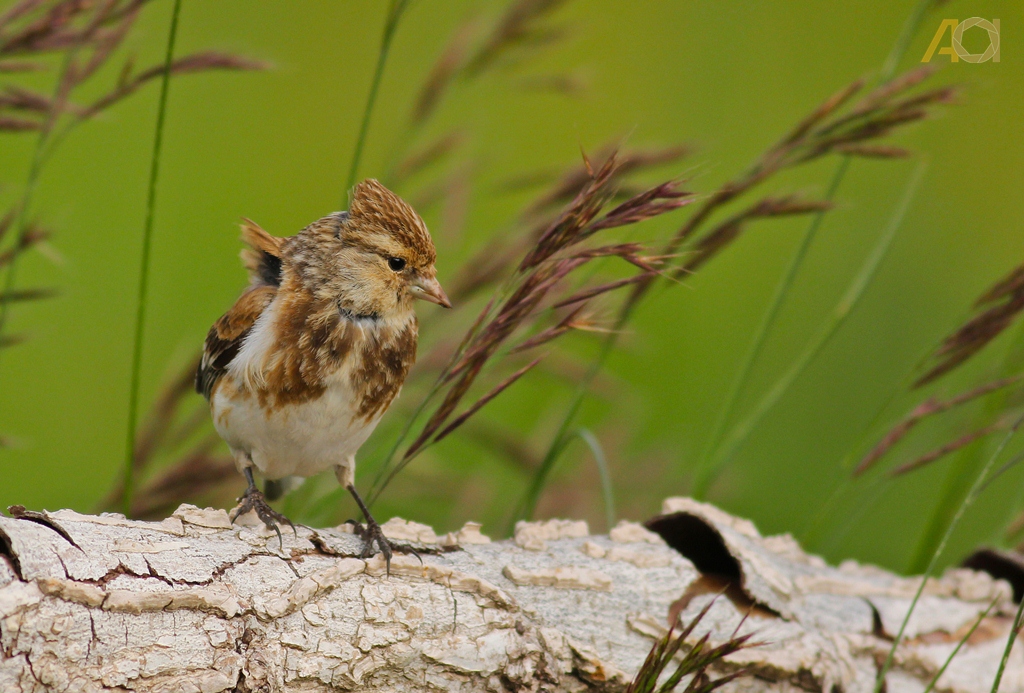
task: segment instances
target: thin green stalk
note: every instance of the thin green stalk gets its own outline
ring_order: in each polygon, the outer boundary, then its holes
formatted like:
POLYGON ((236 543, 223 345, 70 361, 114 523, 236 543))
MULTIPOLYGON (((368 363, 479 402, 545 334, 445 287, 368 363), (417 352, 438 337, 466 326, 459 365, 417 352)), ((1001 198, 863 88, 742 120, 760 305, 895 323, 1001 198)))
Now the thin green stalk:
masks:
POLYGON ((385 25, 375 70, 371 83, 348 175, 346 186, 343 192, 343 206, 347 204, 346 194, 355 184, 358 171, 374 107, 393 38, 401 16, 409 0, 391 0, 385 25))
POLYGON ((1004 671, 1014 643, 1021 627, 1024 616, 1024 600, 1022 600, 1015 617, 997 672, 991 688, 990 693, 998 693, 1004 671))
MULTIPOLYGON (((973 472, 981 463, 981 456, 985 448, 985 441, 981 440, 965 448, 952 460, 947 473, 941 497, 933 512, 923 533, 909 567, 911 571, 918 571, 931 554, 945 525, 962 499, 967 482, 973 472)), ((1000 368, 1001 377, 1006 377, 1015 373, 1019 365, 1016 359, 1018 353, 1024 346, 1024 324, 1021 325, 1002 361, 1000 368)), ((994 395, 984 406, 984 412, 979 416, 982 422, 990 420, 994 416, 1005 409, 1010 393, 1004 391, 994 395)))
MULTIPOLYGON (((733 380, 723 406, 720 410, 714 426, 697 464, 692 497, 701 500, 705 498, 709 489, 721 470, 721 466, 715 459, 722 459, 717 454, 723 439, 726 427, 731 420, 741 397, 747 386, 749 378, 786 299, 824 217, 825 212, 816 212, 808 225, 779 283, 736 375, 733 380)), ((832 200, 849 167, 851 158, 847 156, 842 159, 833 176, 825 196, 826 201, 832 200)))
POLYGON ((816 538, 815 552, 827 555, 834 555, 854 527, 858 525, 863 518, 871 513, 886 491, 891 485, 886 477, 881 476, 874 479, 858 500, 856 506, 845 513, 838 527, 834 528, 823 541, 816 538))
POLYGON ((967 495, 958 508, 934 552, 928 565, 921 578, 920 584, 911 602, 910 606, 891 647, 885 662, 878 672, 874 693, 881 693, 885 685, 885 678, 892 665, 896 651, 901 641, 907 625, 929 579, 934 571, 944 551, 949 540, 969 507, 974 503, 985 480, 999 457, 1021 425, 1024 421, 1024 417, 1020 417, 1006 433, 975 479, 967 495))
POLYGON ((920 0, 904 24, 898 37, 880 72, 881 80, 886 80, 893 76, 898 68, 928 11, 936 4, 938 0, 920 0))
MULTIPOLYGON (((1003 371, 1018 371, 1024 367, 1024 321, 1020 321, 1003 357, 1003 371)), ((1004 529, 1018 516, 1019 510, 1024 502, 1024 489, 1019 486, 1012 503, 1008 505, 1004 521, 1001 525, 1004 529)), ((995 476, 1009 470, 1003 468, 997 472, 995 476)), ((1003 534, 1003 530, 997 530, 997 537, 1003 534)), ((1018 460, 1013 464, 1019 464, 1018 460)))
POLYGON ((965 497, 965 490, 970 480, 983 463, 985 452, 990 442, 983 438, 962 449, 951 461, 945 475, 939 500, 933 509, 907 565, 907 571, 911 573, 919 572, 928 563, 947 524, 965 497))
POLYGON ((606 528, 609 532, 614 525, 616 514, 615 510, 614 493, 607 459, 599 440, 589 429, 581 428, 576 431, 576 435, 588 446, 595 461, 600 476, 605 514, 606 528))
POLYGON ((601 351, 577 387, 572 400, 541 463, 531 479, 530 484, 511 521, 510 528, 521 517, 531 518, 550 473, 561 454, 571 439, 569 429, 585 399, 591 383, 603 366, 614 346, 615 342, 611 340, 605 340, 601 351))
POLYGON ((930 693, 955 657, 963 646, 995 606, 998 600, 997 598, 989 606, 979 617, 968 631, 961 639, 931 680, 926 688, 922 693, 930 693))
POLYGON ((865 292, 890 249, 897 232, 901 226, 927 166, 923 161, 911 175, 901 199, 889 223, 870 254, 834 309, 830 318, 782 376, 774 384, 745 418, 734 426, 724 438, 718 455, 712 461, 711 468, 718 471, 728 464, 735 453, 745 442, 763 418, 785 394, 806 368, 819 354, 843 325, 865 292))
MULTIPOLYGON (((877 409, 875 413, 863 428, 855 442, 843 457, 837 466, 840 471, 839 480, 829 497, 807 521, 799 534, 801 544, 818 553, 829 553, 822 541, 821 535, 826 525, 826 520, 841 498, 853 484, 855 480, 851 472, 855 462, 857 452, 863 450, 878 423, 895 399, 910 384, 919 364, 925 360, 935 349, 930 344, 929 347, 903 377, 877 409)), ((827 546, 834 546, 848 530, 877 499, 880 494, 882 477, 875 479, 869 490, 876 491, 868 500, 859 504, 857 512, 848 516, 847 520, 838 532, 834 531, 829 536, 827 546)))
MULTIPOLYGON (((930 344, 920 354, 862 429, 856 440, 837 465, 842 472, 840 480, 829 497, 808 520, 799 534, 802 544, 820 553, 827 551, 820 542, 820 536, 826 525, 825 520, 834 508, 840 498, 853 484, 855 480, 851 473, 857 459, 857 453, 864 450, 872 435, 876 435, 877 426, 894 401, 911 386, 921 368, 933 355, 936 348, 936 344, 930 344)), ((832 535, 828 545, 834 545, 837 540, 832 535)), ((960 320, 956 321, 958 325, 965 319, 966 315, 960 320)), ((875 487, 879 485, 881 479, 876 479, 875 487)), ((846 528, 851 523, 848 518, 846 528)))
POLYGON ((148 292, 150 259, 158 183, 159 168, 172 64, 181 5, 181 0, 174 0, 165 57, 164 68, 159 99, 151 161, 142 246, 131 372, 125 456, 123 511, 126 516, 130 516, 134 484, 134 459, 143 344, 148 292))

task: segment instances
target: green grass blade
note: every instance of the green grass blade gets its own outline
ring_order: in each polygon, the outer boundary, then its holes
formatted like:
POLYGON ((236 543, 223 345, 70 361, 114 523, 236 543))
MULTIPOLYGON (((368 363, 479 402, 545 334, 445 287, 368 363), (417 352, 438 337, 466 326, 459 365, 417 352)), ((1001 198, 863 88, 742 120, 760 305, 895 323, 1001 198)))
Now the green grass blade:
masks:
POLYGON ((928 11, 938 5, 941 0, 921 0, 915 7, 911 14, 905 22, 895 43, 881 70, 880 75, 883 80, 887 80, 894 75, 928 11))
POLYGON ((560 444, 550 451, 531 480, 529 488, 511 522, 509 528, 510 534, 517 519, 532 519, 540 496, 544 489, 556 462, 574 438, 579 438, 587 445, 593 456, 600 475, 607 528, 611 529, 615 522, 615 507, 612 483, 606 457, 600 443, 590 430, 581 428, 563 436, 560 444))
POLYGON ((985 611, 981 614, 977 620, 968 631, 961 639, 931 680, 923 693, 930 693, 933 689, 952 661, 953 659, 994 607, 998 600, 994 600, 985 611))
POLYGON ((610 472, 605 453, 600 442, 589 429, 582 428, 576 431, 576 436, 580 438, 590 449, 600 476, 605 514, 606 528, 609 532, 615 524, 616 518, 614 495, 610 472))
MULTIPOLYGON (((514 527, 515 522, 519 519, 532 517, 534 510, 552 469, 572 437, 569 430, 585 399, 593 380, 603 367, 616 343, 615 339, 608 338, 604 341, 600 352, 579 384, 540 465, 534 473, 527 490, 514 512, 509 524, 509 533, 514 527)), ((618 323, 609 336, 614 338, 618 331, 618 323)))
POLYGON ((182 0, 175 0, 173 7, 167 43, 157 114, 151 161, 141 256, 131 371, 124 469, 123 513, 129 517, 134 489, 134 457, 138 411, 142 352, 144 340, 149 278, 149 268, 158 184, 159 170, 172 64, 182 0))
MULTIPOLYGON (((741 397, 745 391, 754 366, 758 361, 764 346, 805 258, 824 217, 825 212, 816 212, 810 221, 790 261, 756 330, 753 338, 733 381, 696 467, 693 495, 696 499, 704 499, 719 471, 715 465, 727 426, 732 419, 741 397)), ((825 201, 832 201, 849 167, 851 158, 844 156, 834 174, 825 196, 825 201)))
POLYGON ((355 184, 367 135, 383 74, 390 50, 391 44, 402 14, 408 4, 408 0, 391 0, 389 7, 375 69, 367 99, 351 162, 346 184, 343 194, 342 206, 348 206, 347 193, 355 184))
POLYGON ((878 672, 874 693, 881 693, 885 684, 885 677, 892 665, 896 651, 901 641, 907 625, 924 589, 928 579, 934 571, 945 549, 948 542, 967 510, 974 502, 978 496, 979 492, 995 463, 1023 422, 1023 416, 1008 430, 975 479, 967 495, 959 506, 934 552, 928 565, 921 578, 920 584, 912 600, 907 613, 893 642, 885 662, 878 672))
POLYGON ((1008 639, 1007 644, 1004 650, 990 693, 998 693, 998 692, 1008 659, 1022 623, 1022 617, 1024 617, 1024 600, 1022 600, 1015 617, 1008 639))
POLYGON ((839 330, 850 315, 874 277, 887 254, 904 219, 927 168, 926 163, 921 163, 913 172, 906 186, 905 191, 887 226, 875 246, 833 310, 829 319, 787 370, 774 384, 745 418, 735 425, 724 438, 720 451, 711 464, 712 484, 721 469, 725 467, 767 413, 772 409, 839 330))

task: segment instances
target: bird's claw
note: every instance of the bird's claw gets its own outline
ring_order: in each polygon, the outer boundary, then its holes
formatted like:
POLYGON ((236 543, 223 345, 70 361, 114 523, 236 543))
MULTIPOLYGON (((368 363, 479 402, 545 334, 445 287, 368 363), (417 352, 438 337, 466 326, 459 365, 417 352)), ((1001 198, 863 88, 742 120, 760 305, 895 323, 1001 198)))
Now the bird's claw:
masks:
POLYGON ((354 532, 363 539, 364 545, 360 558, 366 559, 375 555, 374 546, 375 542, 385 558, 387 572, 390 576, 390 563, 393 553, 394 545, 388 540, 380 526, 376 521, 370 519, 365 526, 360 523, 354 524, 354 532))
POLYGON ((230 519, 232 523, 240 516, 254 510, 261 521, 269 528, 277 533, 282 551, 283 549, 283 538, 278 524, 283 523, 289 525, 297 539, 297 530, 295 526, 287 517, 271 508, 264 496, 256 487, 252 486, 238 499, 239 504, 231 514, 230 519))

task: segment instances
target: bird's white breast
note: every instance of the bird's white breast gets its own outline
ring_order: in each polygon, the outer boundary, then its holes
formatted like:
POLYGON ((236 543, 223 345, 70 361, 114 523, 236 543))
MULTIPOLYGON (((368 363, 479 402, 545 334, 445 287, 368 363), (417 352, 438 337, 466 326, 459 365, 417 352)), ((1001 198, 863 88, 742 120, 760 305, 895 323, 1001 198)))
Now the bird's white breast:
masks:
POLYGON ((380 415, 368 420, 358 414, 359 403, 352 389, 350 375, 356 364, 354 358, 346 359, 339 369, 326 378, 324 394, 306 401, 265 408, 254 393, 262 384, 263 367, 274 346, 273 332, 274 304, 260 317, 210 400, 215 427, 235 453, 247 456, 265 478, 276 479, 292 475, 307 477, 332 467, 350 465, 356 452, 376 427, 380 415))

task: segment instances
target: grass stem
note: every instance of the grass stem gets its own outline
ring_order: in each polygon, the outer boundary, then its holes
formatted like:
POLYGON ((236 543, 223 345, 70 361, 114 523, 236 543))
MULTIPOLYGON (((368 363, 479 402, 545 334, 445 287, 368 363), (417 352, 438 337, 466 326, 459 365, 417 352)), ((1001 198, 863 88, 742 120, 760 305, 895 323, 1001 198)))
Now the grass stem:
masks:
MULTIPOLYGON (((719 452, 727 426, 733 415, 768 336, 806 255, 808 249, 824 217, 824 212, 819 212, 812 217, 759 326, 717 418, 712 432, 697 464, 693 492, 694 498, 703 499, 732 453, 728 449, 724 455, 719 452)), ((879 82, 893 77, 925 15, 935 0, 920 0, 905 23, 879 74, 879 82)), ((825 197, 825 201, 831 201, 846 175, 850 162, 850 157, 845 157, 837 168, 825 197)), ((773 397, 770 391, 766 399, 773 397)))
MULTIPOLYGON (((603 367, 616 342, 612 339, 606 339, 602 344, 602 350, 578 385, 568 408, 560 423, 555 435, 534 475, 509 524, 512 529, 516 521, 523 518, 530 519, 533 513, 551 471, 572 437, 569 430, 585 399, 593 380, 603 367)), ((611 335, 617 334, 617 329, 613 329, 611 335)))
POLYGON ((357 138, 343 195, 342 206, 347 206, 347 193, 355 185, 359 167, 381 81, 388 57, 392 41, 402 14, 408 4, 408 0, 391 0, 389 7, 375 69, 372 79, 357 138))
POLYGON ((610 531, 614 526, 616 518, 614 491, 607 459, 602 446, 596 436, 589 429, 581 428, 575 433, 589 448, 593 456, 600 476, 604 506, 606 526, 606 530, 610 531))
POLYGON ((1001 682, 1013 645, 1020 630, 1024 616, 1024 601, 1023 599, 1018 609, 1009 634, 1006 646, 1002 655, 998 669, 989 693, 998 693, 1001 682))
MULTIPOLYGON (((971 627, 958 642, 956 646, 951 652, 941 667, 932 678, 928 685, 922 693, 930 693, 935 687, 938 681, 942 676, 954 658, 995 606, 998 599, 990 603, 987 609, 982 613, 971 627)), ((1018 619, 1021 613, 1018 612, 1018 619)))
MULTIPOLYGON (((697 465, 692 496, 699 500, 704 499, 721 469, 721 464, 716 464, 716 459, 721 459, 718 454, 726 429, 746 388, 751 374, 792 286, 824 217, 824 212, 817 212, 812 217, 779 283, 734 379, 697 465)), ((836 169, 824 198, 825 202, 831 202, 850 165, 851 157, 845 155, 836 169)))
POLYGON ((135 446, 141 371, 142 352, 144 343, 146 311, 148 295, 150 258, 154 223, 160 161, 172 65, 182 0, 175 0, 172 11, 159 98, 151 161, 142 244, 131 370, 124 468, 124 482, 123 511, 126 516, 130 516, 134 488, 135 446))
POLYGON ((828 320, 782 376, 778 379, 747 416, 735 425, 724 437, 718 453, 711 463, 712 472, 721 469, 728 464, 735 453, 746 441, 763 418, 785 394, 791 386, 827 345, 849 317, 884 260, 901 225, 928 166, 921 162, 912 174, 904 193, 891 219, 875 246, 833 310, 828 320))
POLYGON ((985 481, 997 460, 1024 421, 1024 417, 1020 417, 1005 434, 975 479, 968 493, 954 515, 933 554, 926 569, 921 577, 921 581, 883 665, 878 672, 874 693, 882 693, 885 687, 885 678, 893 663, 896 652, 910 619, 928 581, 935 569, 950 539, 966 512, 976 500, 985 481))

